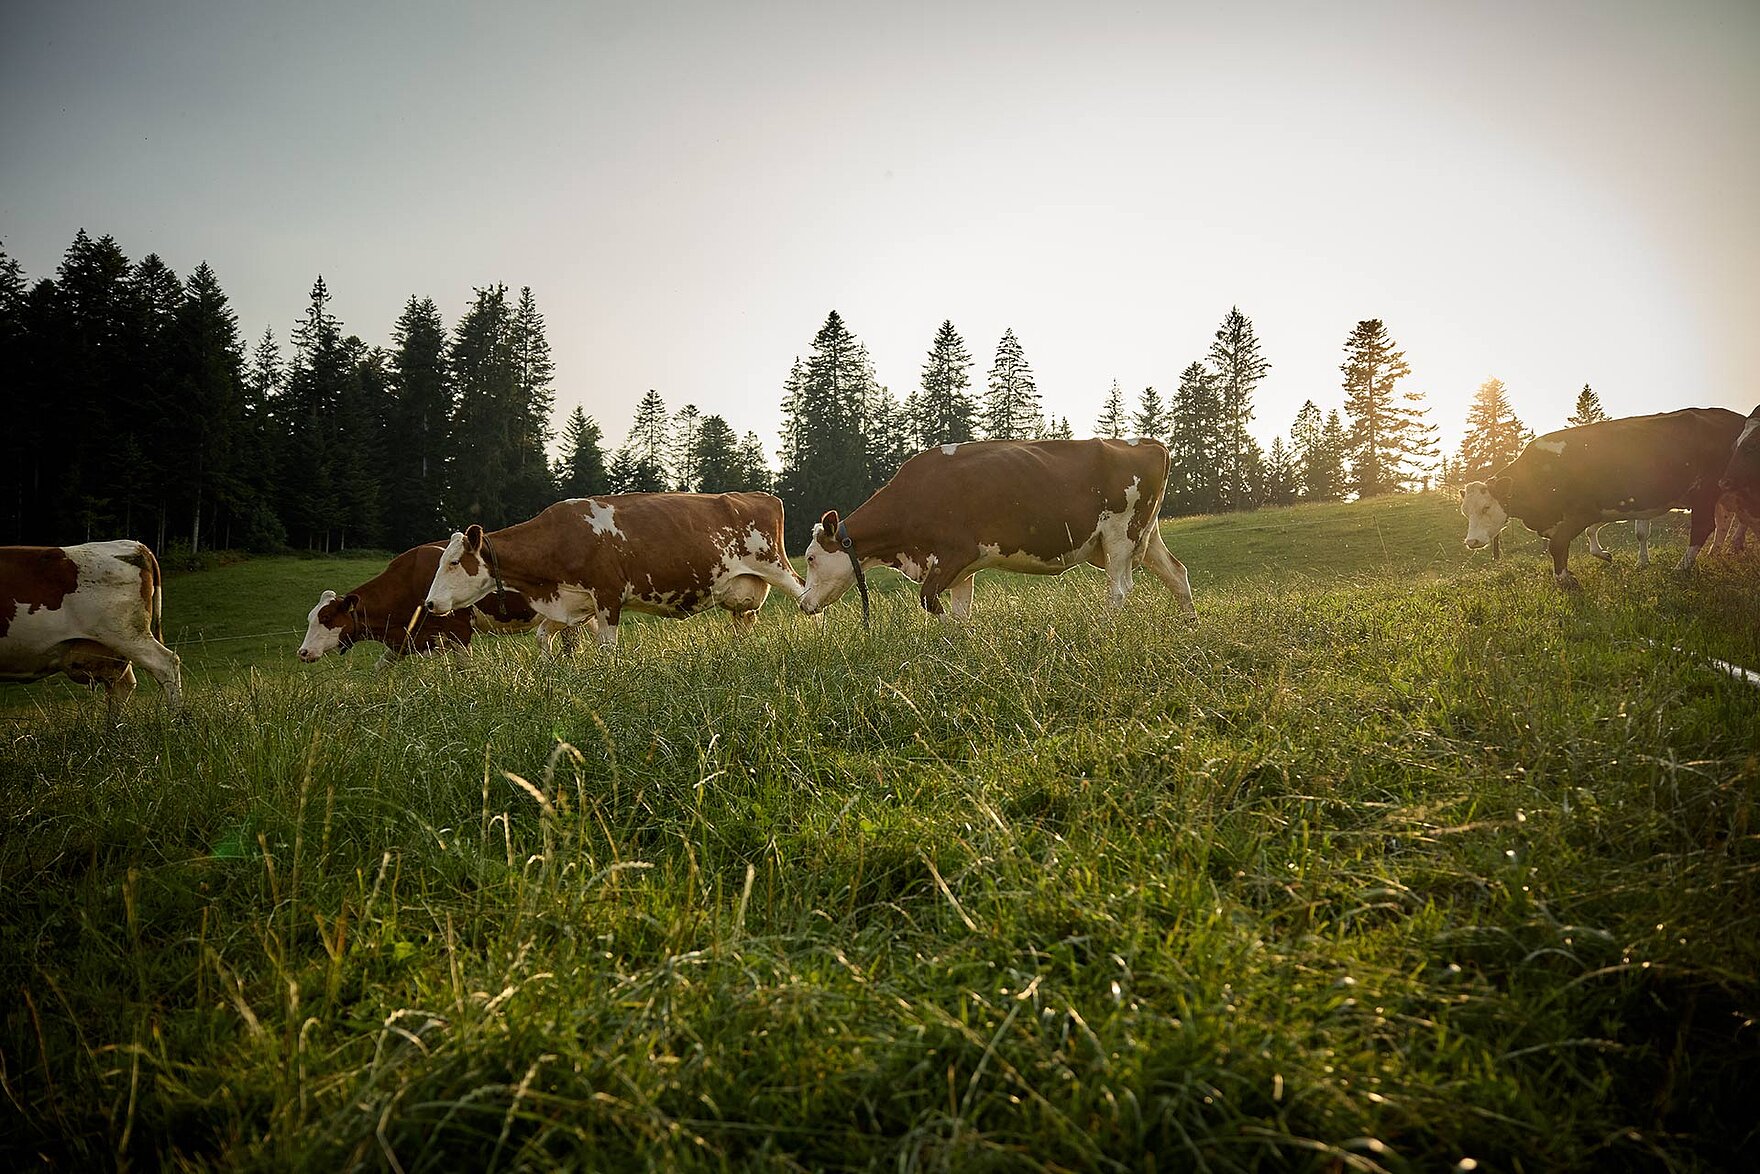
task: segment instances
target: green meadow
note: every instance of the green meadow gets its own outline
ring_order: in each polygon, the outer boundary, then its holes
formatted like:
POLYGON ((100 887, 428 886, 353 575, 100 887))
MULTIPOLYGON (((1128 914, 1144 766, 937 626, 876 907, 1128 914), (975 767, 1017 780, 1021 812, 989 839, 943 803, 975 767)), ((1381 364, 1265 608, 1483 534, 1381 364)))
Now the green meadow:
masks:
POLYGON ((817 619, 775 598, 746 638, 720 616, 626 624, 620 649, 544 658, 528 637, 477 641, 469 668, 426 657, 375 674, 376 644, 307 667, 293 657, 316 593, 371 577, 383 558, 252 560, 168 579, 164 625, 184 660, 188 713, 170 720, 150 678, 112 730, 100 699, 62 681, 0 688, 0 1166, 152 1169, 1400 1170, 1721 1169, 1760 1165, 1760 689, 1719 664, 1760 669, 1760 556, 1708 561, 1678 577, 1683 525, 1659 526, 1652 568, 1636 571, 1629 527, 1609 528, 1612 567, 1577 556, 1581 594, 1558 592, 1536 538, 1512 527, 1502 562, 1466 552, 1453 499, 1424 496, 1167 522, 1168 547, 1190 567, 1200 617, 1193 625, 1147 574, 1115 612, 1096 568, 1053 579, 982 575, 969 622, 926 617, 905 580, 877 572, 874 624, 864 631, 853 594, 817 619))

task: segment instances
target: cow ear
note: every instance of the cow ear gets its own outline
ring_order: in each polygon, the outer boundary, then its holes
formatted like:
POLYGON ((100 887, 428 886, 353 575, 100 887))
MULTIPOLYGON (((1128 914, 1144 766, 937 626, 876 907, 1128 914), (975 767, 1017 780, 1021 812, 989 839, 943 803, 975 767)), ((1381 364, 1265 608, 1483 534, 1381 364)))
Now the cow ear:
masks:
POLYGON ((471 524, 464 533, 465 541, 465 548, 468 552, 475 553, 481 549, 484 536, 484 532, 480 524, 471 524))
POLYGON ((828 536, 834 533, 839 523, 839 516, 837 510, 833 509, 825 511, 820 520, 820 524, 828 536))
POLYGON ((1491 494, 1501 503, 1506 503, 1512 484, 1512 479, 1507 476, 1501 476, 1493 479, 1489 486, 1491 494))
POLYGON ((358 594, 351 592, 341 600, 342 607, 347 611, 351 613, 358 608, 360 601, 358 594))

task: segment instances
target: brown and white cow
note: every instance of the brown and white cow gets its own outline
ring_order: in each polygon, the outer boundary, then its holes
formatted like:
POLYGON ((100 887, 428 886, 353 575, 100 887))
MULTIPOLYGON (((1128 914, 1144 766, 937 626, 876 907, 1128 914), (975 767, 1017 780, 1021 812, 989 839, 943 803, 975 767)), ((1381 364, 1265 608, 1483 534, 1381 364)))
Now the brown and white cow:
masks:
POLYGON ((133 667, 136 662, 160 682, 173 713, 181 706, 181 660, 162 643, 163 579, 151 549, 130 539, 63 547, 0 547, 0 680, 29 681, 63 673, 81 684, 103 683, 107 692, 107 714, 111 722, 137 685, 133 667))
POLYGON ((475 633, 490 634, 526 632, 538 627, 540 643, 549 649, 556 627, 541 619, 519 592, 507 589, 498 600, 493 594, 477 606, 442 616, 429 614, 422 605, 446 544, 435 542, 410 549, 395 557, 380 574, 341 595, 326 589, 308 615, 308 627, 297 656, 310 664, 333 652, 344 655, 356 642, 377 641, 386 647, 375 667, 382 669, 406 655, 427 654, 446 648, 463 657, 475 633))
POLYGON ((616 646, 621 613, 626 610, 680 618, 717 606, 729 611, 738 630, 750 628, 772 585, 798 599, 804 589, 783 554, 783 503, 770 493, 633 493, 572 499, 554 504, 530 520, 486 534, 477 524, 451 536, 426 595, 427 610, 442 615, 476 603, 503 585, 520 591, 539 615, 564 626, 596 620, 601 645, 616 646))
POLYGON ((1721 408, 1705 408, 1603 421, 1552 432, 1533 440, 1514 462, 1488 481, 1474 481, 1462 488, 1461 510, 1468 522, 1467 546, 1475 550, 1493 543, 1511 516, 1548 539, 1557 583, 1568 590, 1580 586, 1568 567, 1569 546, 1576 536, 1601 521, 1654 518, 1679 507, 1692 510, 1688 549, 1678 569, 1690 569, 1714 528, 1719 489, 1717 480, 1743 422, 1737 414, 1721 408))
POLYGON ((1739 510, 1751 517, 1760 518, 1760 407, 1756 407, 1743 423, 1720 476, 1719 487, 1735 496, 1739 510))
POLYGON ((976 571, 992 568, 1034 574, 1058 574, 1081 563, 1104 567, 1110 580, 1109 601, 1120 606, 1131 586, 1133 567, 1143 564, 1173 592, 1189 614, 1195 614, 1186 568, 1166 549, 1156 518, 1167 483, 1169 460, 1166 448, 1154 439, 997 440, 941 445, 907 459, 890 481, 845 519, 828 510, 816 525, 806 552, 807 588, 799 603, 808 614, 817 613, 847 592, 869 568, 887 566, 920 583, 920 600, 929 613, 940 614, 943 591, 956 618, 970 613, 976 571))

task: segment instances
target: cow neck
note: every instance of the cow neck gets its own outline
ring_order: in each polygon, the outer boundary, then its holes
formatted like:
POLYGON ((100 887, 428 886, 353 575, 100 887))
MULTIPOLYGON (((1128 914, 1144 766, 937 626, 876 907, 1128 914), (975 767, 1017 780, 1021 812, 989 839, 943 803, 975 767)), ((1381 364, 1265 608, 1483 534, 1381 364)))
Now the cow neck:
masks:
POLYGON ((484 544, 480 551, 480 557, 501 590, 515 590, 530 593, 530 589, 536 582, 532 565, 533 555, 532 530, 543 518, 536 518, 484 534, 484 544))
POLYGON ((389 645, 391 633, 406 621, 409 617, 391 615, 387 598, 389 592, 381 592, 383 573, 343 593, 343 599, 351 594, 359 597, 358 612, 364 633, 353 642, 363 638, 375 640, 389 645))

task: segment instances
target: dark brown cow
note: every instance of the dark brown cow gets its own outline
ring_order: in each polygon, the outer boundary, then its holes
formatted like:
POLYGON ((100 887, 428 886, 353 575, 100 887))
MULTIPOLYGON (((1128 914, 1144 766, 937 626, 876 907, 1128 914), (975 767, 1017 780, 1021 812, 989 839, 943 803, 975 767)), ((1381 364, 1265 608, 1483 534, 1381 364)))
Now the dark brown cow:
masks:
POLYGON ((921 603, 938 615, 944 590, 955 617, 969 613, 975 572, 987 567, 1034 574, 1057 574, 1082 563, 1103 567, 1110 578, 1110 602, 1121 605, 1131 585, 1133 566, 1144 565, 1173 591, 1188 613, 1194 614, 1187 570, 1165 547, 1156 519, 1165 490, 1169 465, 1167 449, 1155 440, 1098 439, 1029 441, 997 440, 945 445, 919 453, 845 520, 829 510, 816 525, 806 553, 807 587, 800 606, 810 614, 823 609, 860 582, 858 568, 887 566, 920 583, 921 603))
POLYGON ((1720 478, 1720 487, 1735 495, 1740 509, 1748 516, 1760 518, 1760 407, 1756 407, 1743 423, 1720 478))
POLYGON ((528 632, 538 625, 540 642, 548 648, 553 634, 521 594, 507 589, 498 600, 492 595, 478 606, 443 616, 427 614, 422 603, 445 546, 438 542, 415 547, 395 557, 381 573, 339 597, 335 591, 325 590, 308 616, 308 630, 298 653, 300 659, 311 664, 331 652, 343 654, 360 641, 378 641, 387 649, 375 666, 383 668, 405 655, 426 654, 445 648, 461 652, 469 647, 474 633, 528 632))
POLYGON ((475 604, 503 584, 523 592, 538 614, 561 625, 596 620, 601 644, 617 644, 619 618, 625 609, 681 618, 717 605, 730 612, 741 631, 750 626, 772 585, 798 599, 804 588, 787 563, 782 546, 783 508, 780 499, 764 493, 722 494, 618 494, 567 500, 549 507, 533 519, 488 534, 476 525, 451 537, 428 591, 425 605, 439 615, 475 604))
POLYGON ((81 684, 102 683, 107 690, 107 713, 111 721, 137 685, 132 665, 137 662, 161 683, 174 713, 181 705, 180 659, 162 643, 163 579, 151 549, 135 541, 119 540, 66 547, 0 547, 0 680, 31 681, 62 672, 81 684))
POLYGON ((1557 583, 1568 590, 1580 587, 1567 565, 1570 542, 1590 526, 1606 520, 1654 518, 1677 508, 1692 509, 1689 545, 1678 569, 1689 570, 1714 527, 1720 490, 1717 481, 1741 427, 1741 417, 1723 408, 1704 408, 1597 422, 1552 432, 1533 440, 1515 461, 1488 481, 1475 481, 1463 487, 1461 508, 1468 521, 1467 547, 1478 549, 1492 543, 1512 516, 1548 539, 1557 583))

